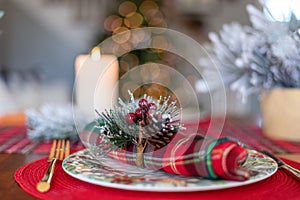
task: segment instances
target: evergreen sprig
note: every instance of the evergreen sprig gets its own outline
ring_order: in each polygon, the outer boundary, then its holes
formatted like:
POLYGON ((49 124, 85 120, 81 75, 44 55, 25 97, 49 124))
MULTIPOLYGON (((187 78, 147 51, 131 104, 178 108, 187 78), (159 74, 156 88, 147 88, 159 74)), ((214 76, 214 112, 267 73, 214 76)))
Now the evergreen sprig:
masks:
MULTIPOLYGON (((97 111, 98 117, 96 118, 97 126, 102 136, 104 142, 109 142, 110 145, 109 150, 119 148, 125 148, 129 145, 138 145, 142 142, 142 143, 146 143, 149 138, 160 132, 163 134, 167 131, 171 131, 172 132, 168 135, 177 133, 179 129, 183 129, 183 125, 180 124, 178 119, 180 112, 176 105, 176 101, 169 102, 171 98, 167 97, 161 97, 157 100, 154 100, 152 97, 145 94, 142 98, 136 100, 134 97, 132 92, 128 91, 130 98, 129 102, 125 102, 119 98, 119 105, 108 111, 107 110, 101 113, 97 111), (156 108, 152 110, 145 107, 144 119, 143 117, 138 120, 134 122, 128 122, 128 113, 134 113, 137 109, 141 109, 139 103, 142 100, 155 107, 156 108), (141 134, 140 136, 142 130, 142 140, 140 140, 141 134), (149 125, 151 128, 146 127, 149 125)), ((103 146, 107 146, 106 144, 102 144, 103 146)))

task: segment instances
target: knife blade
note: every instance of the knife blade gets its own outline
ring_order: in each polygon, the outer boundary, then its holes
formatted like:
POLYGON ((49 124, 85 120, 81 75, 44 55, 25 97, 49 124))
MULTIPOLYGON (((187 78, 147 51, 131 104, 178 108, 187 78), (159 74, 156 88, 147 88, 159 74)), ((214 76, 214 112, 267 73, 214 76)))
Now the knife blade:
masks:
POLYGON ((289 165, 271 153, 267 151, 263 150, 264 151, 259 151, 262 153, 268 156, 274 160, 276 162, 278 166, 278 168, 283 170, 297 180, 300 181, 300 171, 297 169, 289 165))

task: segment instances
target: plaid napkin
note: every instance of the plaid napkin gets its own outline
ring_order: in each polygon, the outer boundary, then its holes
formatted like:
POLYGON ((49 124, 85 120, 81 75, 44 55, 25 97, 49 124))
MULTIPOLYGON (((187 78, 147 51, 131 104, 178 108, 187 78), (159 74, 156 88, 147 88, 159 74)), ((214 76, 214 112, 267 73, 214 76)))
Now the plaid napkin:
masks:
MULTIPOLYGON (((240 165, 247 159, 247 150, 241 146, 239 144, 236 140, 228 138, 206 138, 198 134, 177 133, 170 143, 161 149, 154 149, 151 145, 147 145, 144 155, 144 166, 149 169, 162 170, 168 173, 189 176, 199 176, 210 179, 221 179, 242 181, 249 179, 249 172, 240 165)), ((118 149, 114 151, 110 151, 107 155, 125 163, 135 165, 136 157, 136 147, 133 145, 125 149, 118 149)), ((84 143, 93 143, 96 141, 101 141, 101 135, 94 124, 92 123, 87 125, 81 134, 81 135, 85 136, 81 138, 84 143)))

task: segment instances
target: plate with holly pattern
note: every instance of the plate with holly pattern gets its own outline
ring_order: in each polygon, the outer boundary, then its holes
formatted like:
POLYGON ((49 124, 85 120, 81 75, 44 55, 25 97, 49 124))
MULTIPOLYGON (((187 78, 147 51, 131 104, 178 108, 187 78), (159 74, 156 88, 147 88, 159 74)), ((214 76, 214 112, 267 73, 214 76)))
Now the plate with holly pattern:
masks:
POLYGON ((276 162, 271 158, 265 155, 249 149, 249 155, 247 160, 242 166, 250 171, 250 178, 245 181, 210 180, 199 177, 190 177, 170 174, 160 171, 138 168, 138 167, 123 163, 111 158, 105 156, 95 159, 92 155, 89 150, 85 149, 77 152, 71 155, 64 160, 62 165, 65 172, 71 176, 82 181, 102 186, 128 190, 163 192, 177 192, 200 191, 215 190, 236 187, 254 183, 270 177, 276 172, 278 167, 276 162))

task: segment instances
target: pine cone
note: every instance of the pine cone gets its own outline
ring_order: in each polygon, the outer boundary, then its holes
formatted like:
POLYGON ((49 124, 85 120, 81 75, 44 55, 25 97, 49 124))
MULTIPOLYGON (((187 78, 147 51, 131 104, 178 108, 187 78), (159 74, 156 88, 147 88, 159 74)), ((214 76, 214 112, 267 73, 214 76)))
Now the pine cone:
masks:
POLYGON ((171 140, 178 130, 178 126, 176 125, 171 124, 171 122, 170 118, 164 118, 160 115, 159 114, 154 116, 153 116, 150 124, 142 128, 145 130, 143 132, 149 143, 157 148, 161 148, 171 142, 171 140))

